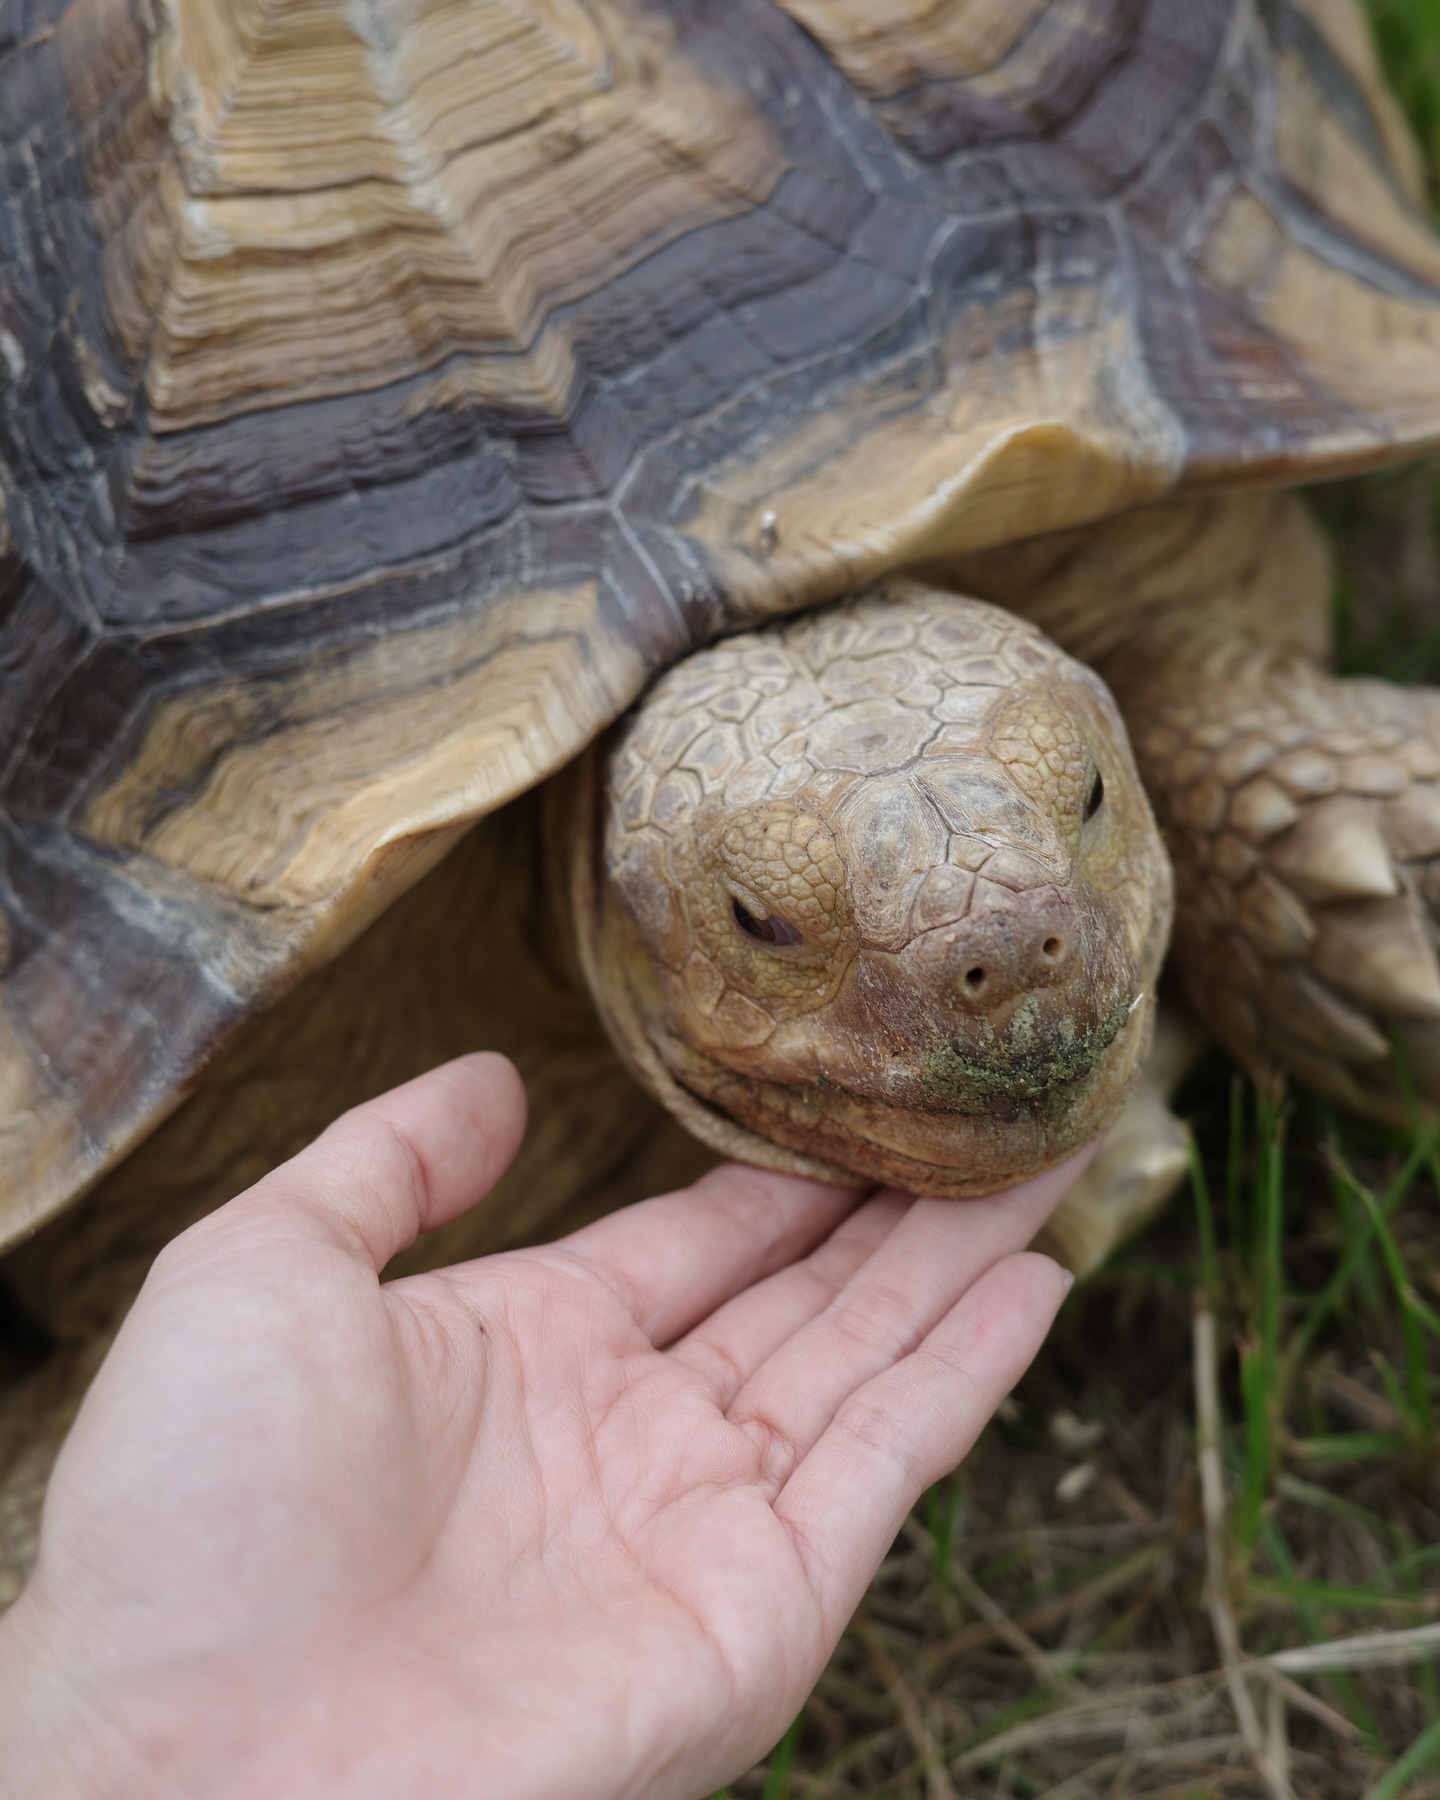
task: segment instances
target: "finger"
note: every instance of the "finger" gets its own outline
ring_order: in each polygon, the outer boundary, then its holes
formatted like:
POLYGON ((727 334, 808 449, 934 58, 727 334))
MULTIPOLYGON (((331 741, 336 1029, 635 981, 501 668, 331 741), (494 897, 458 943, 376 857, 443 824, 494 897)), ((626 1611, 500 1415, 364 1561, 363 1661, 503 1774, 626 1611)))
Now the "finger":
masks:
POLYGON ((915 1351, 853 1394, 777 1496, 774 1511, 791 1532, 829 1626, 836 1636, 853 1613, 907 1515, 924 1490, 963 1460, 992 1414, 1035 1357, 1072 1280, 1049 1258, 1026 1252, 1006 1258, 988 1269, 915 1351))
POLYGON ((801 1327, 820 1314, 880 1246, 914 1204, 913 1197, 889 1189, 865 1202, 806 1257, 736 1295, 672 1346, 669 1355, 689 1368, 705 1383, 713 1403, 726 1412, 747 1380, 801 1327))
POLYGON ((292 1225, 318 1224, 364 1254, 377 1272, 420 1233, 461 1215, 491 1189, 512 1160, 525 1129, 525 1092, 514 1066, 503 1056, 484 1052, 452 1061, 342 1115, 309 1147, 215 1216, 218 1224, 234 1208, 237 1217, 262 1209, 292 1225))
POLYGON ((686 1189, 623 1209, 554 1245, 603 1275, 619 1290, 637 1324, 659 1348, 671 1343, 733 1295, 808 1252, 863 1201, 863 1189, 829 1185, 737 1164, 726 1164, 686 1189))
POLYGON ((777 1350, 739 1391, 726 1416, 758 1438, 767 1453, 767 1476, 778 1490, 856 1389, 909 1353, 993 1263, 1026 1247, 1089 1159, 1084 1153, 1024 1184, 984 1198, 964 1201, 919 1200, 828 1306, 777 1350))

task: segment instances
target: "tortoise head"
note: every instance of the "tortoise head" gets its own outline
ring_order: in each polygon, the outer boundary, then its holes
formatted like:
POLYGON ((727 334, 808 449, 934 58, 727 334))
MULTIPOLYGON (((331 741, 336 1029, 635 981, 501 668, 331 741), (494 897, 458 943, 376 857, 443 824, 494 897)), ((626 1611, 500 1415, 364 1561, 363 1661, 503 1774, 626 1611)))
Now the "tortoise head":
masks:
POLYGON ((779 1166, 881 1180, 930 1194, 967 1195, 1020 1179, 1066 1156, 1114 1119, 1144 1056, 1170 914, 1169 868, 1113 702, 1100 680, 1019 619, 981 603, 900 583, 698 652, 656 685, 622 727, 608 757, 599 841, 591 840, 578 886, 581 938, 601 1014, 629 1062, 698 1135, 727 1153, 779 1166))

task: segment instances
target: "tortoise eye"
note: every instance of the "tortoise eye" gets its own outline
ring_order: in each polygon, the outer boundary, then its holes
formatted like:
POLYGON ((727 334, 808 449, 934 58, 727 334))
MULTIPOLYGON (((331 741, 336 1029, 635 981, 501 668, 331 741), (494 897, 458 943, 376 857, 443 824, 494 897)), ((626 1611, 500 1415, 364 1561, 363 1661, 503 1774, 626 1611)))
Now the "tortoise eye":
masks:
POLYGON ((1105 792, 1103 777, 1097 769, 1093 783, 1084 806, 1083 819, 1087 822, 1094 817, 1103 803, 1105 792))
POLYGON ((737 899, 731 904, 735 921, 742 931, 758 941, 774 945, 786 945, 800 943, 802 934, 787 921, 775 914, 759 920, 737 899))

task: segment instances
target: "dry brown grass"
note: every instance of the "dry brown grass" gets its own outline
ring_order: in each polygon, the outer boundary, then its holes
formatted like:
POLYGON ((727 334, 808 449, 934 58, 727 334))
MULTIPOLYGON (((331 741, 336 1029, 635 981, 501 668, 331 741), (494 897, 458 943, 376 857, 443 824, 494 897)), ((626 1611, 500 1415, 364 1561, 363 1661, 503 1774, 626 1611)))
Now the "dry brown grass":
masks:
MULTIPOLYGON (((1254 1366, 1266 1269, 1248 1243, 1264 1193, 1265 1131, 1250 1118, 1238 1146, 1234 1225, 1221 1218, 1215 1273, 1219 1319, 1197 1371, 1210 1370, 1220 1410, 1209 1521, 1197 1452, 1196 1308, 1205 1290, 1201 1235, 1184 1200, 1116 1265, 1076 1291, 1047 1347, 964 1468, 929 1494, 907 1525, 796 1728, 770 1761, 734 1786, 734 1796, 1052 1797, 1294 1795, 1297 1800, 1440 1795, 1440 1481, 1425 1422, 1398 1411, 1382 1369, 1406 1369, 1405 1332, 1373 1236, 1339 1305, 1292 1368, 1283 1365, 1331 1276, 1356 1244, 1356 1216, 1334 1202, 1336 1156, 1382 1195, 1406 1160, 1405 1141, 1335 1137, 1335 1122, 1307 1105, 1289 1125, 1277 1361, 1267 1405, 1270 1435, 1246 1418, 1241 1361, 1254 1366), (1247 1469, 1259 1457, 1258 1513, 1247 1525, 1247 1469), (1207 1584, 1207 1525, 1221 1579, 1207 1584)), ((1440 1233, 1429 1161, 1392 1214, 1395 1240, 1419 1292, 1440 1299, 1440 1233)), ((1217 1196, 1227 1187, 1226 1074, 1213 1068, 1191 1095, 1217 1196)), ((1427 1400, 1440 1372, 1432 1339, 1425 1354, 1427 1400)))

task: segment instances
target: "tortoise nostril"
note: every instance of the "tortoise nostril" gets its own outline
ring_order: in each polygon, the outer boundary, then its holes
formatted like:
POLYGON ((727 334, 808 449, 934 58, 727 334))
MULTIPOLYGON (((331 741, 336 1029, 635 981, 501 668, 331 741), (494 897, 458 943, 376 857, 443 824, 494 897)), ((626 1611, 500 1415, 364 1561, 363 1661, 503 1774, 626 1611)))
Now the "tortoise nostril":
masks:
POLYGON ((987 916, 919 934, 923 943, 922 962, 927 978, 946 988, 954 1003, 968 1013, 992 1014, 1019 1002, 1025 995, 1063 988, 1075 967, 1080 937, 1058 903, 1044 906, 1039 919, 1025 916, 1026 909, 1015 905, 997 905, 987 916))

